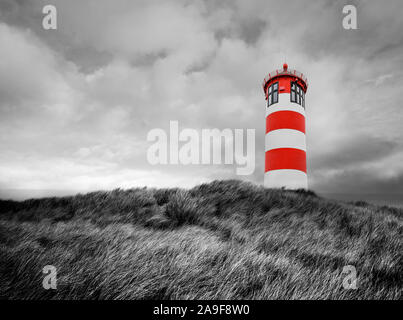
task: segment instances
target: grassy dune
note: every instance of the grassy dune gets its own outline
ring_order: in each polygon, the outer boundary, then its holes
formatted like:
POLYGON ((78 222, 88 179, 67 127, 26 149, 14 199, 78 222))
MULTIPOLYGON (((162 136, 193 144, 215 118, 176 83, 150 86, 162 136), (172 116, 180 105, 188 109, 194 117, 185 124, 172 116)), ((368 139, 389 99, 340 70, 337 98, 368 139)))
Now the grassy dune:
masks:
POLYGON ((0 298, 18 299, 257 299, 400 299, 403 286, 402 276, 403 264, 403 209, 374 206, 363 202, 347 203, 325 200, 311 192, 275 190, 237 181, 215 181, 189 190, 173 189, 138 189, 97 192, 71 197, 30 200, 22 202, 0 201, 0 298), (358 290, 345 290, 342 285, 342 270, 344 265, 355 265, 358 277, 358 290), (44 265, 54 265, 57 269, 57 290, 45 290, 42 286, 44 265))

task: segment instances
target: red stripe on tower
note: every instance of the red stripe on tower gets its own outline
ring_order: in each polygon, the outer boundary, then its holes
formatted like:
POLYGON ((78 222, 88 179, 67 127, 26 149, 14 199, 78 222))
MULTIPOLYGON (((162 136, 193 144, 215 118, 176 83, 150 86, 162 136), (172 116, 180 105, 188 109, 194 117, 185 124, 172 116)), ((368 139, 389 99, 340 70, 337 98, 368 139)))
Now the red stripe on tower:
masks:
POLYGON ((266 156, 265 163, 265 172, 272 170, 288 169, 297 170, 301 171, 306 173, 306 152, 302 150, 293 148, 280 148, 266 151, 265 156, 266 156))
POLYGON ((301 114, 297 112, 291 111, 278 111, 268 115, 266 118, 266 133, 274 130, 283 129, 292 129, 300 131, 305 133, 305 117, 301 114))
POLYGON ((307 188, 306 142, 305 141, 305 94, 307 90, 307 79, 303 74, 295 70, 288 69, 288 65, 284 64, 282 70, 276 70, 272 72, 264 79, 263 86, 267 102, 266 118, 265 175, 264 183, 265 187, 274 188, 283 187, 296 189, 297 188, 307 188))

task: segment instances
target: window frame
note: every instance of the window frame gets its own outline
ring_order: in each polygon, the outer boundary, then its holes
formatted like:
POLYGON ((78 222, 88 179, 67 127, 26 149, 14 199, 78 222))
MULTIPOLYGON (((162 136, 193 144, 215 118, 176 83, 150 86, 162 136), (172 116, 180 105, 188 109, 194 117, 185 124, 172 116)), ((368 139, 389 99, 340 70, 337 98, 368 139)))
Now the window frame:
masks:
POLYGON ((297 82, 298 81, 291 81, 290 90, 290 102, 292 102, 301 105, 305 110, 305 93, 303 89, 297 82))
POLYGON ((295 103, 297 102, 296 93, 297 95, 296 90, 296 82, 292 81, 291 82, 290 97, 290 101, 295 103))
POLYGON ((268 96, 267 98, 268 102, 267 107, 268 107, 276 103, 278 103, 279 97, 279 83, 278 81, 273 83, 268 87, 268 96))

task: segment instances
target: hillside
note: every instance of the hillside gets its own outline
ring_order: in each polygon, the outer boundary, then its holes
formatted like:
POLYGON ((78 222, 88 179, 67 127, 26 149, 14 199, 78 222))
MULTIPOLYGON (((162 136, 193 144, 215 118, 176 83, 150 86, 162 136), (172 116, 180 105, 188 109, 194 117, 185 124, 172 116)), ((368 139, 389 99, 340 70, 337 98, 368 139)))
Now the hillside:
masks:
POLYGON ((400 299, 403 286, 402 276, 403 264, 403 209, 375 206, 363 202, 347 203, 325 200, 311 192, 276 190, 237 181, 215 181, 189 190, 173 189, 149 189, 143 188, 92 193, 70 197, 29 200, 21 202, 0 201, 0 298, 71 299, 358 299, 400 299), (345 290, 342 285, 342 268, 347 265, 355 265, 358 276, 358 290, 345 290), (42 267, 53 264, 57 269, 57 290, 42 289, 42 267))

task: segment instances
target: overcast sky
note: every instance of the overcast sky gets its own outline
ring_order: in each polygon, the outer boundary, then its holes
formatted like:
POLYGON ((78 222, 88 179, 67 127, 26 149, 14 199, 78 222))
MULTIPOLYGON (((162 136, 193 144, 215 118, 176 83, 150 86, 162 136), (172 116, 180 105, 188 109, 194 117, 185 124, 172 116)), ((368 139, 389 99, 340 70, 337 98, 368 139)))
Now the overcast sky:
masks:
POLYGON ((308 178, 310 188, 317 192, 403 194, 403 1, 273 1, 263 0, 233 1, 191 0, 138 1, 128 0, 56 1, 0 0, 0 188, 4 197, 34 196, 46 190, 47 194, 140 186, 190 186, 215 179, 239 178, 263 184, 264 152, 265 102, 261 84, 267 73, 282 66, 283 62, 307 75, 309 86, 306 98, 308 178), (235 166, 152 166, 147 163, 147 133, 154 128, 168 128, 169 120, 178 120, 181 128, 256 128, 256 168, 253 175, 244 177, 235 176, 235 166), (53 3, 58 11, 58 30, 42 29, 42 6, 53 3), (344 30, 342 26, 344 4, 355 4, 358 12, 358 30, 344 30))

